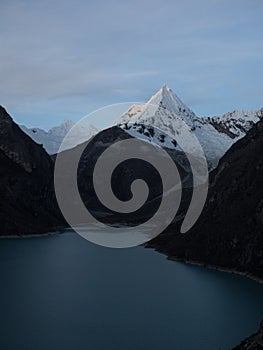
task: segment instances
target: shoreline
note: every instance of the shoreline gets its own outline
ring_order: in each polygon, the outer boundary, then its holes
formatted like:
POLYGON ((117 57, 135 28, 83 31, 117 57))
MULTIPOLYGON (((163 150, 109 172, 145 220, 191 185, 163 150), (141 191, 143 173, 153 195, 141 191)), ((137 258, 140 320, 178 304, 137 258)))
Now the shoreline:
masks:
POLYGON ((49 232, 41 234, 41 233, 36 234, 32 234, 10 235, 0 235, 0 239, 13 239, 22 238, 22 239, 26 238, 43 237, 55 235, 62 233, 62 232, 57 231, 55 232, 49 232))
POLYGON ((152 249, 157 252, 166 256, 166 259, 171 261, 182 262, 189 265, 197 266, 214 270, 231 274, 233 274, 245 277, 258 283, 263 284, 263 278, 261 278, 249 273, 243 272, 233 269, 219 266, 215 265, 211 265, 204 263, 192 260, 187 260, 182 258, 178 258, 175 256, 170 256, 166 253, 161 251, 156 248, 150 246, 144 245, 142 246, 147 249, 152 249))
POLYGON ((0 235, 0 239, 8 239, 25 238, 43 237, 55 235, 62 234, 66 228, 67 227, 60 228, 55 228, 57 229, 53 231, 43 232, 45 233, 40 233, 20 234, 4 235, 0 235))
POLYGON ((228 274, 233 274, 245 277, 258 283, 263 284, 263 279, 248 273, 239 271, 234 269, 222 267, 214 265, 211 265, 203 263, 190 260, 179 259, 179 258, 174 257, 170 256, 172 257, 167 256, 167 260, 182 262, 189 265, 198 266, 209 269, 214 270, 221 272, 230 273, 228 274))

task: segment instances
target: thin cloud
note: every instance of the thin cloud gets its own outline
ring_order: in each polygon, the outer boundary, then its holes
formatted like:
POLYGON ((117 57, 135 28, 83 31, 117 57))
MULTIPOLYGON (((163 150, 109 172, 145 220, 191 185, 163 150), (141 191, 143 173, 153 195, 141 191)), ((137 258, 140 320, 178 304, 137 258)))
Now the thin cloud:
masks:
POLYGON ((36 2, 32 0, 19 0, 9 1, 2 0, 0 4, 1 17, 0 28, 1 49, 0 54, 0 101, 26 123, 36 125, 50 122, 50 114, 54 125, 66 116, 75 119, 79 113, 84 114, 88 112, 88 108, 97 108, 108 103, 145 99, 154 93, 163 83, 167 83, 199 114, 220 113, 243 104, 245 98, 247 107, 258 108, 262 103, 258 92, 261 88, 263 51, 262 40, 263 32, 261 16, 263 5, 262 1, 252 0, 206 0, 194 1, 164 0, 161 9, 157 0, 135 0, 129 3, 118 0, 88 2, 83 0, 73 1, 54 1, 36 2), (223 99, 224 95, 233 97, 223 99))

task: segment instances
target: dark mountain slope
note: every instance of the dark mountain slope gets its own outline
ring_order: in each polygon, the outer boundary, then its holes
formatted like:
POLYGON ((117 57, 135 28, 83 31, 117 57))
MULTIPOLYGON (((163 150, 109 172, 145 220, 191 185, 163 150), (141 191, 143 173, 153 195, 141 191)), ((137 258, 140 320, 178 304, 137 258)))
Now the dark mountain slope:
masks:
POLYGON ((263 279, 263 187, 262 183, 263 175, 263 122, 259 121, 248 133, 245 137, 234 144, 221 160, 216 170, 211 174, 209 195, 203 212, 195 226, 186 234, 179 234, 179 224, 171 226, 161 235, 148 244, 172 258, 215 266, 235 271, 263 279))
POLYGON ((57 206, 54 194, 53 183, 53 162, 43 148, 37 144, 16 125, 3 107, 0 107, 0 194, 1 198, 0 207, 0 235, 6 235, 29 234, 47 232, 62 224, 61 215, 57 206))
MULTIPOLYGON (((131 199, 131 185, 133 181, 139 178, 144 179, 150 189, 148 198, 145 204, 139 209, 132 213, 124 214, 112 211, 105 206, 98 199, 93 186, 93 173, 96 162, 103 152, 116 142, 134 138, 118 126, 115 126, 104 130, 94 136, 90 142, 86 142, 86 149, 85 143, 69 150, 63 152, 65 159, 65 170, 61 174, 60 184, 66 181, 68 175, 67 171, 68 165, 72 163, 80 149, 85 148, 80 159, 78 167, 78 181, 79 189, 82 199, 89 210, 100 221, 112 224, 128 223, 134 225, 144 222, 150 218, 157 211, 160 204, 162 193, 162 184, 159 173, 150 163, 134 158, 129 159, 116 167, 113 173, 111 184, 116 197, 124 201, 131 199)), ((187 190, 191 192, 192 178, 190 167, 188 162, 183 152, 176 150, 167 149, 171 157, 177 165, 183 184, 183 204, 181 209, 188 204, 187 190)), ((117 148, 112 154, 112 160, 119 155, 119 149, 117 148)), ((102 183, 104 178, 102 173, 102 183)), ((64 186, 68 188, 70 184, 64 186)))

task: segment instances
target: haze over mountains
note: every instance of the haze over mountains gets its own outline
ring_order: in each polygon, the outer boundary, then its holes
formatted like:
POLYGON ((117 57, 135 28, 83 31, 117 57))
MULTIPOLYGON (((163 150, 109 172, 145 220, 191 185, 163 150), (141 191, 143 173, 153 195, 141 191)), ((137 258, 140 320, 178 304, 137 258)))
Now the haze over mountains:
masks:
MULTIPOLYGON (((191 137, 185 131, 185 124, 189 127, 189 131, 198 138, 207 159, 208 165, 210 170, 216 167, 220 159, 235 142, 246 135, 253 125, 259 121, 263 116, 263 109, 252 111, 236 110, 225 114, 221 116, 203 117, 199 117, 187 106, 182 101, 170 88, 165 85, 155 94, 151 97, 147 103, 139 105, 132 105, 127 112, 115 120, 113 124, 118 126, 130 135, 158 145, 162 147, 173 149, 179 149, 177 141, 181 139, 188 143, 191 143, 191 137)), ((36 142, 42 144, 49 154, 57 153, 63 139, 75 123, 69 120, 65 120, 62 124, 47 131, 37 128, 30 129, 25 126, 20 126, 22 130, 32 138, 36 142)), ((92 125, 85 127, 78 124, 68 144, 68 149, 89 139, 100 131, 92 125)))
MULTIPOLYGON (((108 143, 118 139, 125 139, 131 137, 141 138, 148 142, 158 143, 158 146, 164 146, 180 168, 183 175, 183 187, 190 188, 191 184, 190 168, 182 157, 173 133, 177 135, 181 131, 180 125, 185 122, 189 127, 190 132, 199 135, 199 141, 205 148, 206 155, 216 155, 211 151, 221 151, 244 136, 240 142, 233 147, 234 151, 238 145, 242 145, 242 150, 239 154, 240 162, 235 165, 237 169, 243 169, 245 162, 255 158, 255 162, 249 165, 249 174, 253 173, 253 164, 260 169, 256 163, 260 157, 258 149, 251 155, 255 137, 259 140, 258 146, 260 149, 261 135, 259 131, 259 123, 253 127, 256 122, 262 118, 262 110, 251 112, 236 111, 221 117, 199 118, 188 108, 181 101, 168 87, 164 86, 158 93, 151 98, 149 102, 141 106, 132 106, 127 113, 120 117, 114 126, 97 134, 88 150, 82 158, 80 168, 84 170, 90 160, 94 163, 98 155, 107 147, 108 143), (224 143, 227 139, 228 143, 224 143)), ((55 200, 52 184, 53 174, 53 163, 43 148, 38 145, 18 128, 6 111, 2 107, 1 112, 1 144, 2 160, 6 174, 14 174, 3 180, 2 193, 3 198, 10 198, 10 205, 18 209, 16 198, 23 197, 26 192, 37 196, 28 207, 30 214, 39 207, 45 208, 41 202, 42 194, 37 191, 35 183, 41 188, 45 183, 45 200, 49 203, 55 200), (41 169, 42 159, 45 159, 46 165, 41 169), (41 175, 45 168, 45 177, 41 175), (19 172, 13 169, 20 168, 19 172)), ((35 130, 30 131, 34 135, 46 137, 54 137, 57 146, 74 123, 67 121, 59 127, 46 132, 35 130)), ((119 196, 125 198, 130 196, 126 186, 136 174, 127 170, 124 177, 117 171, 115 181, 119 189, 119 196)), ((222 188, 225 194, 225 186, 236 170, 228 165, 227 170, 227 175, 223 178, 226 161, 222 160, 218 177, 223 183, 222 188)), ((246 189, 242 181, 252 182, 251 175, 247 180, 244 170, 239 178, 235 176, 236 185, 230 188, 241 186, 246 189)), ((85 140, 90 137, 81 125, 79 143, 82 136, 85 140)), ((154 184, 156 180, 152 178, 152 173, 148 171, 143 175, 154 184)), ((218 195, 212 197, 219 200, 221 188, 217 188, 218 195)), ((90 193, 90 189, 85 187, 85 180, 82 184, 86 193, 90 193)), ((97 203, 95 199, 92 203, 93 210, 96 211, 97 203)), ((209 208, 216 205, 217 201, 212 199, 209 208)), ((252 200, 256 212, 259 205, 252 200)), ((219 158, 211 158, 215 165, 219 158)), ((1 218, 4 222, 8 219, 5 215, 1 218)), ((232 148, 224 157, 229 157, 232 148)), ((10 227, 8 222, 1 227, 10 227)), ((53 220, 58 224, 64 220, 53 220)), ((209 212, 207 217, 211 218, 213 214, 209 212)), ((9 231, 15 233, 15 226, 9 231)), ((244 220, 247 215, 240 214, 244 220)), ((229 205, 226 198, 225 208, 229 205)), ((56 208, 55 217, 59 216, 56 208)), ((231 223, 234 217, 234 212, 231 218, 231 223)), ((229 230, 235 230, 231 225, 229 230)), ((219 204, 218 211, 222 211, 219 204)), ((81 169, 83 173, 85 178, 85 171, 81 169)), ((53 206, 47 205, 47 212, 48 208, 53 206)), ((241 205, 237 204, 239 210, 241 205)), ((93 127, 92 132, 96 133, 93 127)), ((95 197, 90 195, 90 199, 95 197)))
MULTIPOLYGON (((49 154, 53 154, 57 153, 62 142, 64 138, 69 131, 75 124, 72 120, 65 120, 58 126, 54 127, 47 131, 39 128, 28 128, 24 125, 20 125, 20 128, 28 135, 37 143, 42 144, 45 149, 49 154)), ((69 139, 67 145, 69 149, 85 141, 95 135, 99 130, 92 125, 85 127, 79 123, 75 129, 75 131, 70 140, 69 139)))
MULTIPOLYGON (((80 128, 77 144, 83 136, 84 141, 96 134, 81 158, 79 170, 80 181, 79 186, 86 195, 84 202, 95 214, 101 212, 105 215, 106 211, 98 202, 91 187, 92 175, 87 178, 87 169, 92 172, 92 167, 98 157, 107 147, 109 143, 133 137, 137 137, 164 147, 180 167, 180 175, 186 180, 183 185, 189 195, 191 181, 190 170, 180 158, 181 156, 176 140, 178 133, 183 132, 182 123, 186 123, 191 133, 197 136, 204 149, 210 168, 214 168, 219 161, 217 168, 210 173, 210 189, 204 210, 194 227, 186 234, 179 234, 181 215, 161 235, 148 244, 171 258, 230 270, 263 280, 263 237, 262 233, 263 213, 262 192, 263 162, 262 158, 263 146, 263 109, 256 111, 235 111, 219 117, 209 117, 199 118, 188 108, 181 101, 168 87, 164 86, 148 103, 131 107, 126 113, 117 120, 116 125, 100 133, 92 127, 88 130, 80 128)), ((38 129, 30 130, 24 127, 19 128, 2 106, 0 109, 0 169, 1 175, 0 190, 1 198, 0 211, 1 235, 17 235, 45 233, 67 225, 59 210, 55 197, 53 181, 54 162, 39 142, 47 147, 51 153, 58 148, 63 138, 75 123, 68 121, 48 132, 38 129), (36 138, 37 143, 31 139, 36 138)), ((158 207, 161 189, 156 186, 158 179, 150 168, 143 169, 141 164, 132 161, 135 171, 131 172, 126 164, 114 173, 113 184, 119 197, 126 201, 130 194, 126 184, 142 175, 153 190, 150 203, 137 214, 135 219, 144 221, 151 211, 158 207)), ((251 345, 255 349, 262 345, 262 325, 260 331, 243 342, 237 349, 246 349, 251 345)), ((105 216, 104 222, 132 222, 133 218, 105 216)), ((72 141, 72 145, 77 145, 75 136, 72 141)), ((74 152, 77 147, 64 152, 74 152)), ((188 204, 186 195, 184 204, 188 204)))
MULTIPOLYGON (((108 143, 116 140, 137 137, 164 147, 181 170, 183 187, 187 189, 191 188, 191 170, 177 144, 175 135, 185 130, 179 127, 185 122, 189 127, 190 132, 198 136, 200 142, 203 146, 208 160, 214 166, 219 160, 219 155, 228 150, 232 143, 236 143, 222 158, 216 173, 212 173, 213 187, 209 190, 216 192, 210 198, 207 204, 206 214, 201 215, 204 221, 202 228, 208 226, 207 230, 213 230, 213 213, 220 215, 221 224, 217 224, 217 229, 222 224, 220 231, 220 237, 224 237, 221 233, 227 230, 233 234, 242 222, 238 231, 242 232, 246 225, 248 211, 241 205, 245 200, 240 197, 247 191, 245 204, 251 198, 250 208, 256 216, 253 222, 254 234, 260 232, 261 222, 261 205, 257 196, 260 192, 256 188, 257 180, 261 175, 261 128, 262 110, 251 112, 237 111, 218 117, 199 118, 165 85, 145 105, 133 106, 122 116, 118 120, 114 126, 98 134, 93 127, 90 134, 81 125, 77 143, 81 142, 81 136, 85 140, 89 138, 91 134, 97 133, 93 141, 81 159, 80 174, 85 179, 87 166, 90 171, 91 164, 95 162, 99 154, 108 147, 108 143), (235 202, 231 196, 236 188, 236 208, 223 214, 230 204, 233 206, 235 202), (226 224, 223 215, 229 216, 226 224), (243 194, 237 192, 243 188, 243 194), (234 184, 228 180, 233 178, 234 184)), ((0 146, 2 167, 3 171, 1 190, 2 198, 6 198, 2 205, 2 234, 8 234, 23 233, 24 227, 30 227, 24 224, 25 220, 31 221, 30 232, 37 232, 51 229, 64 223, 56 204, 53 186, 53 162, 46 152, 44 148, 37 144, 16 125, 5 110, 1 107, 1 142, 0 146), (11 216, 4 213, 13 212, 11 216), (21 198, 28 199, 21 202, 21 198), (38 225, 44 222, 48 224, 38 225)), ((52 139, 53 147, 58 147, 64 136, 74 124, 68 120, 58 128, 54 128, 47 132, 36 130, 25 130, 35 136, 48 140, 52 139)), ((115 177, 115 182, 120 198, 128 198, 130 194, 126 184, 139 174, 129 171, 127 164, 121 172, 116 170, 115 177)), ((87 195, 86 202, 90 202, 93 211, 98 211, 99 205, 88 183, 80 179, 80 184, 87 195)), ((154 189, 157 182, 150 170, 144 171, 145 180, 151 182, 154 189)), ((233 261, 224 262, 213 260, 210 264, 229 265, 235 267, 233 261)), ((152 204, 157 203, 156 199, 160 194, 159 189, 152 193, 152 204)), ((207 260, 206 254, 202 259, 195 256, 195 246, 193 245, 192 259, 207 260)), ((249 254, 241 250, 246 246, 241 243, 239 251, 240 255, 249 254)), ((142 218, 148 215, 148 209, 141 213, 142 218)), ((170 241, 171 247, 167 251, 170 255, 174 246, 170 241)), ((257 261, 249 263, 259 269, 257 261)), ((213 243, 207 253, 210 258, 212 249, 213 243)), ((219 241, 215 249, 221 245, 219 241)), ((160 250, 164 250, 165 243, 160 250)), ((121 218, 115 216, 116 220, 121 218)), ((204 230, 200 230, 204 235, 204 230)), ((92 174, 90 178, 92 183, 92 174)), ((256 239, 260 238, 259 234, 256 239)))

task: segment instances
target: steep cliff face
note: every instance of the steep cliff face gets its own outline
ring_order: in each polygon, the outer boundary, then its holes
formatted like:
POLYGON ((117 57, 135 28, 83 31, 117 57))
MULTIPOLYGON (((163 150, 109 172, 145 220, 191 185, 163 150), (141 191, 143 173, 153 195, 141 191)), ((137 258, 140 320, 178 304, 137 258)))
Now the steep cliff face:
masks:
POLYGON ((1 178, 0 185, 0 194, 1 198, 0 207, 0 235, 10 235, 38 233, 46 232, 57 226, 61 225, 62 221, 59 210, 56 203, 53 186, 53 163, 49 156, 41 146, 37 144, 18 127, 3 107, 0 107, 0 174, 1 178))
POLYGON ((263 172, 263 122, 259 121, 248 133, 245 137, 232 146, 221 160, 216 170, 211 174, 209 195, 203 212, 195 226, 186 234, 178 234, 178 225, 170 227, 167 231, 149 244, 173 258, 215 266, 236 271, 263 279, 263 188, 262 184, 263 172))

